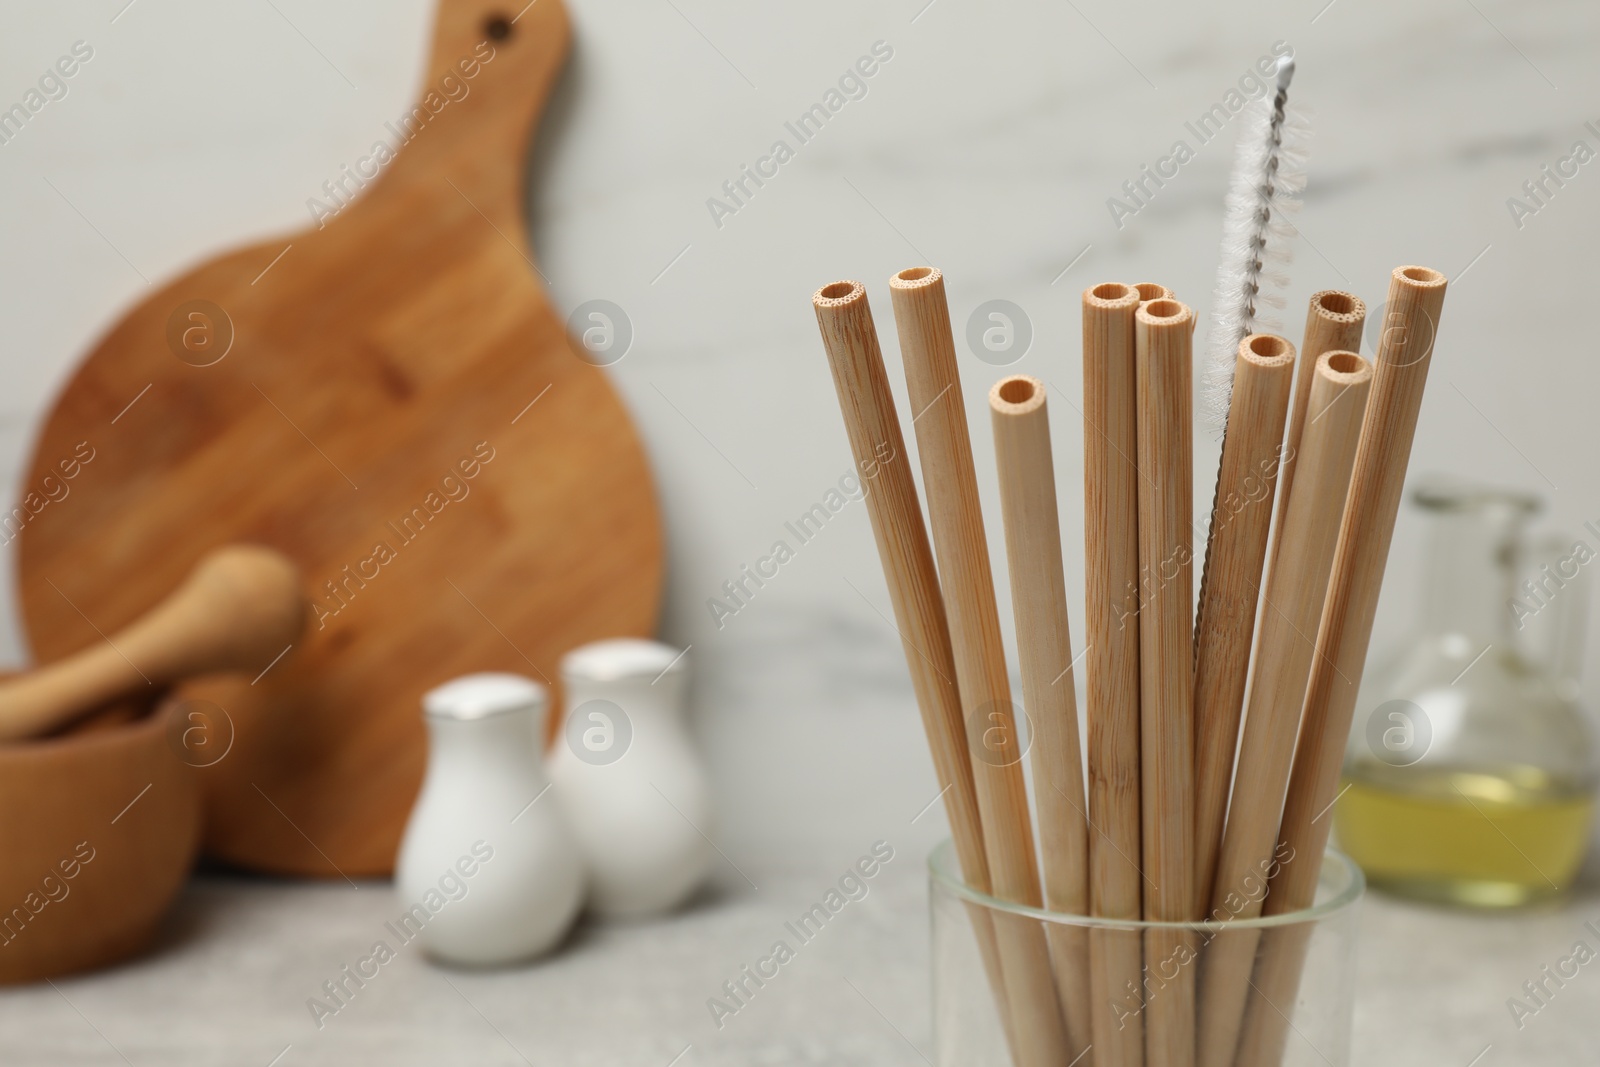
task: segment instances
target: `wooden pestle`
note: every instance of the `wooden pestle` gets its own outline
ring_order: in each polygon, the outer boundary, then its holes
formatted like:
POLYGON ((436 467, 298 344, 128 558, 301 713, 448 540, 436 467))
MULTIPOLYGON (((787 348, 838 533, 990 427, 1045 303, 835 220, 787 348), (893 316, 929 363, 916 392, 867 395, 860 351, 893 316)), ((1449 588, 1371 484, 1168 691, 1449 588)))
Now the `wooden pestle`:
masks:
POLYGON ((112 701, 195 676, 218 673, 262 671, 301 636, 308 613, 297 566, 278 552, 259 546, 235 545, 213 550, 199 561, 182 585, 129 626, 75 654, 0 685, 0 742, 49 734, 112 701))

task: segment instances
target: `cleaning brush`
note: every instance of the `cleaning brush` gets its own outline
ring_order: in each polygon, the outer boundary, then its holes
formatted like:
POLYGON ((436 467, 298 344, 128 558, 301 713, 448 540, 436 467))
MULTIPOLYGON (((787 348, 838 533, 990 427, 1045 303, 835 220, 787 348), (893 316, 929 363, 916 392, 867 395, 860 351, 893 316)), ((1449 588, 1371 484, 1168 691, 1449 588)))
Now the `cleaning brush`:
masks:
POLYGON ((1261 305, 1283 308, 1283 298, 1277 291, 1286 287, 1291 238, 1297 233, 1284 216, 1296 209, 1305 184, 1305 143, 1308 131, 1303 119, 1287 109, 1287 91, 1295 69, 1292 55, 1279 59, 1273 92, 1252 103, 1241 129, 1226 200, 1222 244, 1203 382, 1202 406, 1215 432, 1224 431, 1231 401, 1233 375, 1239 344, 1246 336, 1279 325, 1261 317, 1261 305))
POLYGON ((1223 437, 1195 622, 1194 701, 1195 752, 1194 878, 1201 899, 1210 897, 1223 831, 1248 673, 1253 631, 1279 471, 1283 463, 1282 442, 1294 370, 1294 345, 1266 331, 1259 312, 1263 303, 1282 307, 1282 298, 1264 286, 1282 289, 1292 228, 1283 216, 1304 186, 1302 128, 1289 119, 1285 105, 1294 60, 1280 59, 1273 93, 1260 99, 1242 128, 1227 200, 1219 275, 1202 390, 1207 418, 1223 437))

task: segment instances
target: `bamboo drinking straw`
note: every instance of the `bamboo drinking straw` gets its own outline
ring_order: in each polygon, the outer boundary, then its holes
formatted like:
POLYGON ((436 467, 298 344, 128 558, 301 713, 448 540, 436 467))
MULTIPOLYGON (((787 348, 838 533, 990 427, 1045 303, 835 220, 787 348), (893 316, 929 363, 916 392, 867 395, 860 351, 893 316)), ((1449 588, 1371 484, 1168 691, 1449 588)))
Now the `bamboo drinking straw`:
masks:
MULTIPOLYGON (((1353 352, 1331 352, 1319 358, 1308 376, 1308 422, 1301 440, 1300 470, 1279 536, 1281 548, 1266 589, 1251 692, 1239 755, 1239 769, 1216 875, 1209 888, 1212 920, 1252 919, 1259 914, 1268 878, 1275 867, 1278 819, 1289 774, 1314 643, 1372 375, 1371 365, 1353 352)), ((1213 938, 1201 965, 1199 1067, 1232 1067, 1259 938, 1242 931, 1223 931, 1213 938)))
MULTIPOLYGON (((1277 916, 1312 905, 1332 818, 1324 818, 1335 801, 1341 763, 1355 705, 1447 283, 1443 273, 1411 265, 1393 271, 1368 406, 1357 451, 1307 688, 1302 725, 1279 836, 1298 862, 1286 861, 1270 883, 1266 912, 1277 916)), ((1240 1047, 1240 1067, 1275 1064, 1281 1060, 1299 975, 1304 940, 1283 942, 1298 951, 1265 952, 1258 966, 1260 996, 1252 999, 1240 1047)))
POLYGON ((1167 287, 1158 283, 1145 282, 1132 284, 1131 288, 1137 292, 1141 304, 1160 299, 1173 299, 1175 294, 1167 287))
MULTIPOLYGON (((945 600, 962 711, 968 729, 979 812, 995 896, 1035 908, 1043 905, 1029 808, 973 462, 942 274, 929 266, 901 270, 889 282, 923 472, 933 543, 945 600)), ((996 929, 1006 990, 1012 1005, 1019 1067, 1058 1067, 1069 1060, 1066 1035, 1054 991, 1044 933, 1036 921, 1003 921, 997 918, 996 929)))
MULTIPOLYGON (((989 893, 991 886, 963 720, 955 682, 956 673, 943 604, 925 526, 865 290, 859 283, 845 281, 823 286, 813 296, 814 309, 833 376, 856 466, 869 486, 865 500, 935 768, 964 880, 978 892, 989 893)), ((972 908, 974 928, 1008 1034, 1012 1027, 989 912, 972 908)))
MULTIPOLYGON (((1225 870, 1205 883, 1215 918, 1251 918, 1260 913, 1262 887, 1274 861, 1275 833, 1293 751, 1306 678, 1371 375, 1370 365, 1354 353, 1359 347, 1366 314, 1365 304, 1351 292, 1324 290, 1310 297, 1288 429, 1280 459, 1277 513, 1267 569, 1266 604, 1257 641, 1256 675, 1239 756, 1240 770, 1248 772, 1236 786, 1228 830, 1234 850, 1225 870), (1293 478, 1302 465, 1318 483, 1296 498, 1293 478), (1343 350, 1346 354, 1328 366, 1321 359, 1326 353, 1343 350), (1310 509, 1290 526, 1289 514, 1295 507, 1310 509), (1308 438, 1308 419, 1321 430, 1308 438)), ((1201 1067, 1227 1067, 1235 1051, 1259 936, 1234 931, 1212 943, 1202 969, 1199 1056, 1201 1067)))
MULTIPOLYGON (((1088 719, 1088 811, 1090 827, 1090 900, 1093 915, 1135 921, 1142 917, 1140 782, 1140 712, 1138 622, 1138 494, 1135 344, 1135 316, 1141 297, 1133 287, 1109 282, 1082 293, 1082 353, 1084 388, 1087 715, 1088 719)), ((1095 928, 1090 937, 1092 1033, 1097 1067, 1140 1067, 1143 1063, 1143 1017, 1137 1001, 1130 1007, 1113 998, 1129 988, 1140 989, 1143 949, 1137 932, 1095 928)))
MULTIPOLYGON (((1199 918, 1194 891, 1192 838, 1194 810, 1192 571, 1192 460, 1191 309, 1176 300, 1156 300, 1142 306, 1136 314, 1137 436, 1140 589, 1140 713, 1143 869, 1149 880, 1144 909, 1146 920, 1178 922, 1199 918)), ((1145 970, 1173 977, 1160 988, 1146 992, 1146 1058, 1154 1065, 1177 1067, 1194 1062, 1194 977, 1192 936, 1182 931, 1156 929, 1146 932, 1145 970)))
POLYGON ((1232 395, 1217 484, 1195 628, 1194 710, 1196 791, 1194 840, 1197 902, 1202 904, 1213 880, 1233 768, 1280 459, 1280 448, 1294 370, 1294 346, 1285 339, 1271 334, 1252 334, 1240 341, 1235 361, 1232 395))
MULTIPOLYGON (((1032 755, 1046 904, 1053 911, 1082 916, 1088 912, 1088 843, 1072 652, 1044 382, 1021 375, 1000 380, 989 394, 1024 698, 1033 729, 1032 755)), ((1075 1059, 1090 1046, 1088 940, 1083 927, 1049 923, 1046 932, 1069 1041, 1069 1054, 1075 1059)))
MULTIPOLYGON (((1327 351, 1359 352, 1366 313, 1365 303, 1354 294, 1336 290, 1324 290, 1313 294, 1310 298, 1294 393, 1279 475, 1278 502, 1275 526, 1281 532, 1285 523, 1291 489, 1306 420, 1307 405, 1318 360, 1327 351)), ((1283 539, 1281 535, 1275 540, 1270 559, 1275 559, 1283 539)))

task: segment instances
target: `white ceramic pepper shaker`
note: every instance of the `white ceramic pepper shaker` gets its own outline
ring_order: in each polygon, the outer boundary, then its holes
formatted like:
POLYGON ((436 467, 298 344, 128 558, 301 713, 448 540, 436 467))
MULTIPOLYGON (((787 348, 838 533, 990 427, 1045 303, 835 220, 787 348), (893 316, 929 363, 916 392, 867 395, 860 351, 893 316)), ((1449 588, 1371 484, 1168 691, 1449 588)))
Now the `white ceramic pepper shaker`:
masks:
POLYGON ((662 913, 683 903, 703 882, 713 861, 711 800, 704 767, 691 744, 682 711, 687 679, 685 656, 679 650, 657 642, 630 638, 599 641, 572 651, 561 662, 567 712, 551 758, 551 776, 569 804, 573 826, 591 873, 590 906, 601 917, 634 918, 662 913))
POLYGON ((540 743, 549 704, 547 689, 535 681, 511 673, 480 673, 459 678, 424 694, 423 711, 431 743, 422 790, 410 816, 396 864, 401 914, 392 924, 399 938, 418 941, 429 955, 452 963, 480 966, 509 963, 539 955, 554 946, 570 927, 581 907, 585 882, 583 861, 564 814, 558 792, 547 780, 540 743))

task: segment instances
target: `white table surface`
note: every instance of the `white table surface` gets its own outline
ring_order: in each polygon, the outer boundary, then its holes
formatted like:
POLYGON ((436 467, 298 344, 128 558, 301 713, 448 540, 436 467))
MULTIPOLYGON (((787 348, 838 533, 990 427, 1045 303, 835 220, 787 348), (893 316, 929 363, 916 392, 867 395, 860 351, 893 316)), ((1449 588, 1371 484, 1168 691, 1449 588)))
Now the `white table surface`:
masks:
MULTIPOLYGON (((714 889, 687 911, 662 921, 616 926, 585 924, 557 954, 535 965, 491 973, 437 968, 408 946, 319 1028, 305 1001, 369 949, 401 906, 388 883, 284 885, 211 874, 190 885, 156 951, 118 969, 0 994, 0 1062, 9 1065, 307 1065, 356 1063, 668 1067, 738 1067, 918 1065, 933 1055, 929 1000, 927 890, 921 851, 897 847, 895 859, 739 1012, 716 1027, 705 1001, 786 933, 782 924, 810 908, 869 841, 859 847, 777 867, 743 865, 755 887, 725 865, 714 889)), ((1593 1021, 1600 1008, 1600 979, 1586 967, 1519 1031, 1505 1002, 1583 939, 1600 948, 1583 922, 1600 919, 1600 893, 1535 915, 1492 917, 1415 906, 1369 894, 1362 910, 1352 1062, 1363 1067, 1511 1067, 1593 1063, 1600 1044, 1593 1021)))

